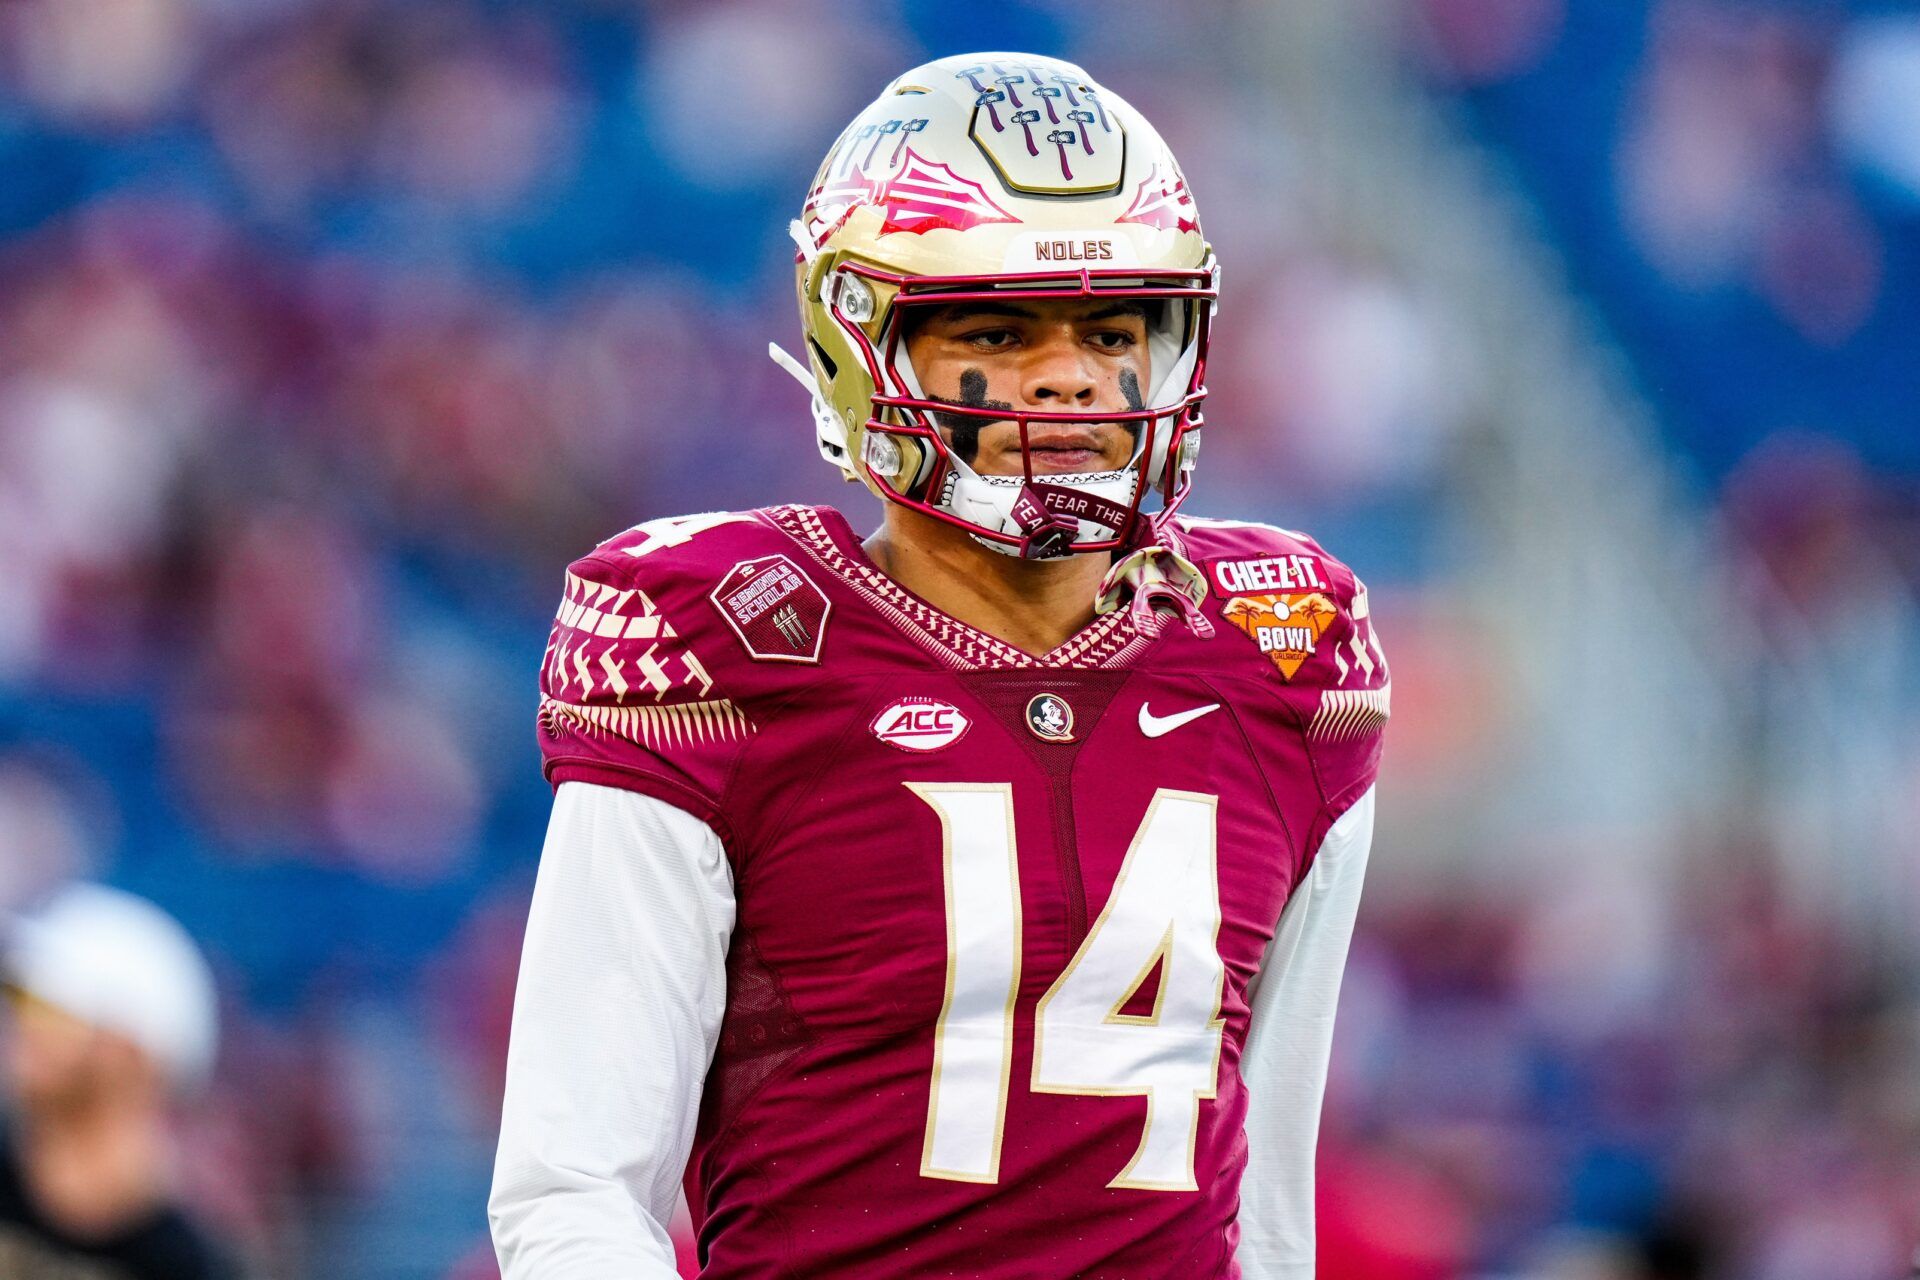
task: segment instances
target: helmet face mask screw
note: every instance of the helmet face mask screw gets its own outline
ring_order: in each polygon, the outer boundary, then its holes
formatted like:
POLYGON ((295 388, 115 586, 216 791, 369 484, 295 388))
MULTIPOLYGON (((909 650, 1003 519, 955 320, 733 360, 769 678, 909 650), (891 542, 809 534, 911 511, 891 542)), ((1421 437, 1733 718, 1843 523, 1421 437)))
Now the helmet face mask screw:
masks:
POLYGON ((838 303, 840 309, 847 319, 857 324, 865 324, 873 318, 875 311, 875 299, 871 287, 858 277, 843 272, 839 274, 838 303))
POLYGON ((902 457, 899 445, 889 436, 881 432, 869 431, 865 438, 865 460, 868 467, 877 474, 888 477, 897 477, 902 467, 902 457))

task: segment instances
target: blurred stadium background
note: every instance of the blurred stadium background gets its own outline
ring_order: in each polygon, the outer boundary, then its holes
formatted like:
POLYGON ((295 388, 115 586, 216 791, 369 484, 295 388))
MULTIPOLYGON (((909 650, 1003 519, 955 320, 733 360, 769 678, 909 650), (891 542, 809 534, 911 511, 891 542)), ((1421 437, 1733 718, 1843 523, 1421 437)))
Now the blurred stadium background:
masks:
POLYGON ((795 334, 785 222, 839 125, 901 67, 969 47, 1025 47, 1078 60, 1145 110, 1181 154, 1228 275, 1196 511, 1307 527, 1369 578, 1398 678, 1381 836, 1347 986, 1323 1146, 1323 1275, 1337 1279, 1891 1280, 1920 1238, 1920 1032, 1914 967, 1920 890, 1920 11, 1844 0, 1224 0, 944 4, 931 0, 6 0, 0 34, 0 902, 82 871, 153 897, 190 924, 220 968, 230 1023, 218 1089, 193 1122, 194 1199, 278 1276, 419 1280, 492 1274, 483 1220, 512 977, 548 800, 532 742, 535 672, 566 560, 641 518, 786 500, 832 501, 869 522, 875 505, 814 460, 805 403, 762 352, 795 334))

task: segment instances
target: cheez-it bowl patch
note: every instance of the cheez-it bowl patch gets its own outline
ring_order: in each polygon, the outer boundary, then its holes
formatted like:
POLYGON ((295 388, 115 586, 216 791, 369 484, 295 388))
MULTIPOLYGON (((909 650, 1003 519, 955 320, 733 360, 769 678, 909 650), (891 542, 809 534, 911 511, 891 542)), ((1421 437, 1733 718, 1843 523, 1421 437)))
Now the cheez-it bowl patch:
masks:
POLYGON ((1290 680, 1311 655, 1338 612, 1330 596, 1317 592, 1233 596, 1223 610, 1223 616, 1249 636, 1272 661, 1283 677, 1290 680))

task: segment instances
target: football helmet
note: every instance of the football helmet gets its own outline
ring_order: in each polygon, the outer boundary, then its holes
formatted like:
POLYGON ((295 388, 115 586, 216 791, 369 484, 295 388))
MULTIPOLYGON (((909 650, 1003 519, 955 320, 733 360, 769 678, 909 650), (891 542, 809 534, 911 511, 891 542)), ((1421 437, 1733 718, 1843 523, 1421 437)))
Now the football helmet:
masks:
POLYGON ((1189 489, 1199 441, 1206 357, 1220 274, 1183 175, 1164 141, 1138 112, 1070 63, 1023 54, 987 53, 939 59, 904 73, 854 119, 829 151, 792 226, 807 365, 773 347, 773 356, 811 391, 821 455, 884 498, 960 527, 996 550, 1033 559, 1129 549, 1151 539, 1155 522, 1177 507, 1189 489), (910 308, 992 300, 1095 298, 1140 301, 1147 310, 1151 384, 1128 410, 1034 411, 957 404, 925 395, 903 350, 903 318, 910 308), (1035 423, 1123 424, 1136 440, 1131 460, 1117 472, 1035 475, 1027 434, 1035 423), (938 426, 957 419, 1015 423, 1021 440, 1022 475, 980 475, 949 445, 938 426), (1150 491, 1161 498, 1158 512, 1144 509, 1150 491))

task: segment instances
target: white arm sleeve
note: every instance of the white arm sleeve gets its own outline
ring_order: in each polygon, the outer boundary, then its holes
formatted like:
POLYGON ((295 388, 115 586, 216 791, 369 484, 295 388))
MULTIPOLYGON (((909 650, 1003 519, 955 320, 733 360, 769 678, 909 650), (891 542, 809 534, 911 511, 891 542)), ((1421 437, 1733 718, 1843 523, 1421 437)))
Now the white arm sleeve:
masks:
POLYGON ((1307 876, 1285 907, 1274 939, 1250 993, 1250 1028, 1240 1070, 1250 1097, 1246 1124, 1249 1154, 1241 1191, 1239 1260, 1245 1280, 1315 1280, 1314 1166, 1319 1124, 1337 1001, 1372 840, 1375 792, 1370 788, 1329 830, 1307 876))
POLYGON ((704 822, 658 799, 619 789, 569 780, 557 792, 533 896, 513 1013, 504 1106, 489 1212, 503 1280, 676 1280, 677 1272, 668 1231, 725 1005, 725 959, 736 913, 730 869, 718 838, 704 822))

